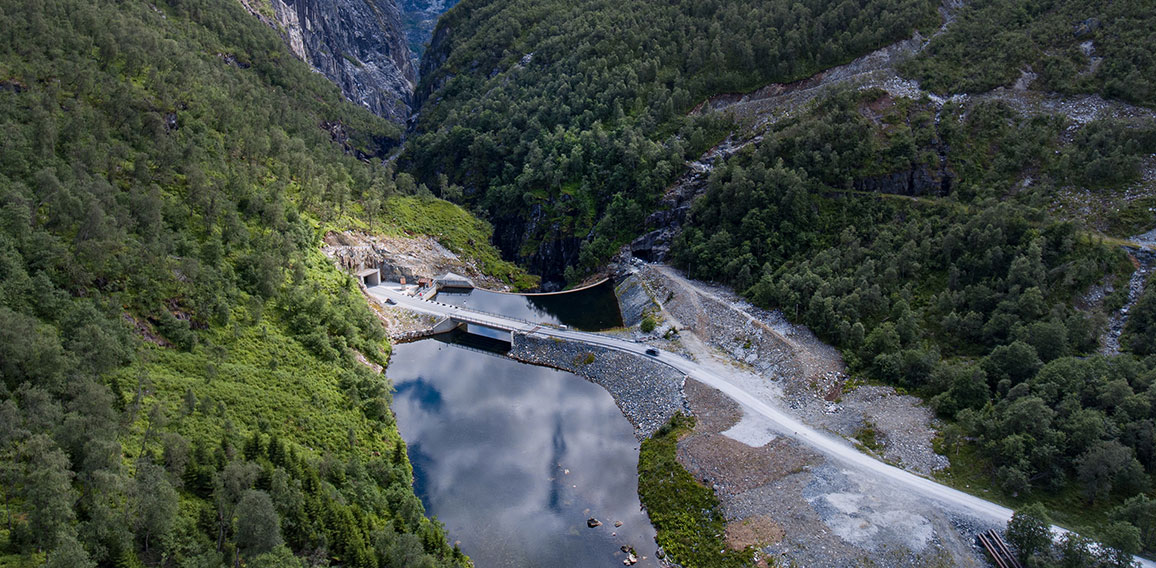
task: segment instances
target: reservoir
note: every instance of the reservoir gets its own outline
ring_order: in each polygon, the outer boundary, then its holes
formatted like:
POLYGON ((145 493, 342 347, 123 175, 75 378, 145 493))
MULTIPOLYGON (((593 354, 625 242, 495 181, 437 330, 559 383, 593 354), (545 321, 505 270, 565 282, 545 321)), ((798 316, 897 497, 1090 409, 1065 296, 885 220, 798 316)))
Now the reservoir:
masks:
POLYGON ((479 289, 465 290, 445 289, 437 293, 436 300, 448 304, 461 306, 537 323, 559 324, 586 331, 597 331, 622 326, 622 319, 612 281, 608 280, 600 284, 580 290, 548 294, 510 294, 479 289))
POLYGON ((623 566, 623 546, 635 548, 640 561, 636 566, 656 566, 654 530, 640 507, 637 491, 638 444, 633 429, 604 389, 573 374, 517 362, 502 355, 505 344, 457 332, 418 342, 396 345, 387 372, 396 388, 393 407, 414 468, 416 491, 431 516, 436 516, 479 568, 502 567, 574 567, 623 566), (603 524, 589 529, 586 520, 593 517, 603 524))

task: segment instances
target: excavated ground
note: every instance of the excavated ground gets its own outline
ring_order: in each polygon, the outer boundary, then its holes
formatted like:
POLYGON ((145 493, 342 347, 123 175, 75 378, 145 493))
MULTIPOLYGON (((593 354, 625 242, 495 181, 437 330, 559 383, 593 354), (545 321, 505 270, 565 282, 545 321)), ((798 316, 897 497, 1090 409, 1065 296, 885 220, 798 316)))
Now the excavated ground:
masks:
MULTIPOLYGON (((687 403, 698 422, 695 431, 679 443, 679 461, 695 476, 717 492, 728 520, 727 539, 736 546, 755 544, 784 566, 984 566, 984 559, 971 543, 977 531, 992 528, 939 510, 870 476, 855 472, 771 431, 769 426, 714 389, 688 379, 684 388, 687 403)), ((672 344, 655 336, 677 330, 677 345, 703 365, 714 366, 759 396, 793 409, 798 416, 814 426, 851 438, 863 427, 873 426, 883 459, 924 475, 947 465, 946 459, 932 451, 931 440, 935 433, 932 414, 913 397, 899 395, 889 387, 867 386, 844 392, 845 368, 837 351, 815 338, 806 328, 792 325, 779 314, 756 309, 724 289, 689 280, 671 268, 658 265, 641 265, 631 277, 644 285, 662 322, 652 341, 672 344)))
POLYGON ((383 278, 395 280, 402 276, 413 282, 422 277, 434 278, 449 271, 469 277, 477 286, 491 290, 507 291, 510 287, 500 280, 484 274, 475 261, 464 260, 430 236, 400 237, 381 236, 352 231, 328 233, 321 250, 341 268, 354 271, 360 268, 383 266, 383 278))

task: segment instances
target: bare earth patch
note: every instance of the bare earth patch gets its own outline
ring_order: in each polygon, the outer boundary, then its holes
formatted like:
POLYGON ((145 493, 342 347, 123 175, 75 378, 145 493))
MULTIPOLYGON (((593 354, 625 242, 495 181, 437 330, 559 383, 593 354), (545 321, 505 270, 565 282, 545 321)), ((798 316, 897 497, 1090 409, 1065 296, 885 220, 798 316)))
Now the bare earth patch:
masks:
POLYGON ((776 544, 784 539, 785 533, 782 527, 772 519, 766 516, 756 515, 743 520, 729 523, 726 528, 726 541, 729 547, 734 550, 742 550, 749 546, 757 546, 761 547, 776 544))
POLYGON ((720 433, 734 426, 743 416, 743 411, 739 404, 715 389, 706 386, 694 380, 687 380, 684 387, 684 393, 690 406, 694 412, 696 420, 695 432, 710 433, 720 433))

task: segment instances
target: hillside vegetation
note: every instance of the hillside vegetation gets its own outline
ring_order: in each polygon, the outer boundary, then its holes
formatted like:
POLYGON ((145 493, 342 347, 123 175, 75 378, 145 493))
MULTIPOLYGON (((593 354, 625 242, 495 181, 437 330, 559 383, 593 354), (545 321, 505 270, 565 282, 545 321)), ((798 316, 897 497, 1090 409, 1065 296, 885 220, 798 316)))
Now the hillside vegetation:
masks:
POLYGON ((1033 89, 1073 94, 1095 93, 1147 106, 1156 105, 1156 57, 1151 48, 1156 42, 1156 14, 1150 2, 1142 0, 1039 0, 1027 2, 1010 2, 998 0, 978 0, 966 2, 945 32, 934 39, 921 55, 906 66, 905 71, 921 81, 924 87, 939 93, 979 92, 1002 86, 1010 86, 1025 72, 1037 74, 1033 89))
MULTIPOLYGON (((1067 523, 1098 533, 1139 530, 1134 548, 1156 549, 1149 492, 1156 469, 1156 362, 1149 358, 1156 291, 1146 294, 1124 334, 1127 353, 1115 358, 1096 356, 1108 313, 1124 306, 1134 260, 1099 231, 1122 239, 1153 227, 1150 172, 1156 126, 1142 121, 1075 121, 1061 114, 1029 113, 996 97, 969 101, 896 98, 881 90, 832 92, 760 132, 745 132, 721 112, 688 113, 708 96, 798 80, 919 31, 926 37, 941 23, 931 2, 580 2, 464 1, 443 18, 423 62, 421 121, 399 160, 430 186, 463 188, 440 194, 469 205, 495 223, 498 247, 550 281, 578 279, 643 231, 661 193, 705 150, 734 132, 739 139, 762 138, 716 167, 674 247, 673 260, 693 277, 729 283, 759 306, 780 309, 840 348, 856 378, 891 384, 920 395, 948 422, 941 445, 955 462, 948 481, 978 483, 1012 506, 1042 499, 1067 523), (1109 205, 1093 219, 1073 204, 1072 195, 1109 205)), ((1067 94, 1091 93, 1151 106, 1152 12, 1143 2, 990 1, 951 7, 951 23, 899 71, 940 95, 987 91, 1036 74, 1030 88, 1067 94)))
MULTIPOLYGON (((0 485, 5 513, 0 532, 0 564, 16 566, 254 566, 335 565, 364 567, 465 566, 469 561, 448 544, 441 525, 428 519, 412 489, 412 471, 390 412, 390 385, 378 371, 389 355, 383 329, 353 283, 318 252, 322 230, 372 225, 397 232, 427 230, 405 214, 374 221, 406 192, 420 193, 411 180, 357 158, 381 155, 399 141, 397 128, 343 101, 337 89, 294 58, 275 34, 231 0, 173 0, 158 2, 4 1, 0 1, 0 364, 0 485)), ((426 197, 407 210, 450 208, 443 216, 462 223, 460 248, 497 258, 484 229, 461 210, 426 197)))
POLYGON ((1135 356, 1096 357, 1107 311, 1119 309, 1126 301, 1126 282, 1133 268, 1123 250, 1048 209, 1058 189, 1075 185, 1110 194, 1140 178, 1139 162, 1156 144, 1156 127, 1097 121, 1071 135, 1068 121, 1058 116, 1024 117, 998 101, 944 106, 936 124, 930 100, 894 99, 881 90, 837 93, 802 116, 775 124, 763 139, 716 168, 675 247, 675 261, 694 277, 726 281, 760 306, 777 308, 840 348, 854 375, 904 388, 923 397, 942 416, 953 420, 944 432, 943 446, 960 474, 991 485, 1011 504, 1043 499, 1063 511, 1064 521, 1087 527, 1110 517, 1136 522, 1145 531, 1144 547, 1156 550, 1144 513, 1156 466, 1154 386, 1156 367, 1151 359, 1150 298, 1130 323, 1126 340, 1135 356), (917 196, 887 195, 892 181, 911 175, 929 180, 920 187, 897 186, 917 196), (1114 280, 1117 290, 1099 303, 1083 299, 1091 287, 1114 280))
POLYGON ((926 0, 875 0, 837 3, 818 0, 752 3, 729 0, 667 2, 587 0, 567 2, 465 0, 443 17, 424 61, 419 96, 423 101, 418 127, 399 162, 434 189, 439 174, 465 190, 461 199, 486 215, 497 226, 496 241, 508 258, 519 258, 547 280, 561 281, 566 267, 577 265, 569 279, 596 268, 636 231, 663 191, 685 164, 721 139, 730 127, 722 117, 687 118, 686 113, 710 94, 754 89, 767 83, 797 80, 891 42, 911 36, 913 29, 938 25, 933 2, 926 0))

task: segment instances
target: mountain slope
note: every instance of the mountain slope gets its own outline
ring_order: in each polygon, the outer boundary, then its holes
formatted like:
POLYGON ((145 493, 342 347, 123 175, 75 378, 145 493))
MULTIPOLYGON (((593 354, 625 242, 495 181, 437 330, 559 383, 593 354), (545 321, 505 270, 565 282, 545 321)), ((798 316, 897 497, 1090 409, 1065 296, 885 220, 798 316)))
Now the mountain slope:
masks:
POLYGON ((294 54, 340 87, 346 98, 380 116, 399 124, 404 123, 408 117, 416 79, 413 54, 409 47, 409 30, 403 23, 402 9, 395 0, 241 0, 241 4, 263 21, 280 31, 294 54))
MULTIPOLYGON (((901 97, 878 89, 836 91, 758 132, 742 150, 716 162, 674 245, 673 261, 694 276, 727 282, 760 307, 775 308, 840 348, 856 381, 874 380, 918 394, 945 420, 943 452, 952 458, 951 481, 987 490, 1012 507, 1043 499, 1067 525, 1112 540, 1106 520, 1125 518, 1139 527, 1156 462, 1145 432, 1156 417, 1148 400, 1153 378, 1149 303, 1128 332, 1131 352, 1113 357, 1098 356, 1108 314, 1127 313, 1128 279, 1135 268, 1150 266, 1151 252, 1132 242, 1126 247, 1095 233, 1084 210, 1068 211, 1060 196, 1078 191, 1092 200, 1150 195, 1141 166, 1156 142, 1156 124, 1143 112, 1128 120, 1075 121, 1059 114, 1026 112, 998 98, 943 100, 901 97)), ((1148 535, 1128 552, 1156 546, 1148 535)))
POLYGON ((567 266, 590 271, 633 234, 682 165, 720 140, 726 127, 720 117, 687 118, 684 114, 709 94, 753 89, 771 81, 792 81, 910 35, 915 28, 937 26, 933 3, 922 0, 875 0, 861 3, 801 2, 748 3, 727 0, 665 3, 593 0, 569 3, 520 1, 496 2, 466 0, 442 17, 423 62, 417 97, 421 110, 417 130, 399 161, 434 188, 441 174, 465 189, 465 201, 486 211, 496 228, 495 241, 508 258, 518 259, 555 286, 564 280, 567 266))
POLYGON ((980 92, 1001 86, 1010 87, 1017 83, 1034 89, 1067 93, 1094 93, 1148 106, 1156 105, 1156 58, 1150 48, 1156 40, 1156 15, 1150 2, 1139 0, 1048 0, 1022 3, 982 0, 965 3, 943 34, 935 38, 921 55, 904 69, 929 89, 938 93, 980 92))
POLYGON ((278 566, 325 563, 365 567, 467 565, 411 491, 412 472, 389 410, 390 386, 380 372, 389 352, 382 328, 349 277, 337 271, 319 251, 323 231, 360 225, 402 231, 370 220, 392 196, 414 184, 357 157, 381 154, 399 139, 397 127, 344 101, 336 88, 292 56, 273 31, 248 15, 232 0, 175 0, 157 3, 28 2, 4 0, 0 2, 0 268, 0 476, 7 521, 0 530, 0 563, 51 566, 223 565, 278 566))
POLYGON ((1152 228, 1152 169, 1156 132, 1150 112, 1119 100, 1150 106, 1151 10, 1142 2, 973 2, 947 10, 944 28, 922 3, 609 3, 465 2, 443 17, 423 61, 420 121, 400 160, 430 184, 463 185, 461 200, 490 215, 500 249, 559 285, 599 266, 624 240, 690 211, 672 259, 696 278, 726 282, 761 307, 777 308, 840 348, 856 378, 902 387, 922 396, 948 422, 944 443, 959 483, 983 487, 1015 507, 1041 498, 1066 522, 1092 533, 1143 530, 1143 540, 1126 545, 1156 550, 1148 493, 1156 467, 1153 439, 1151 298, 1127 306, 1133 269, 1151 267, 1151 252, 1121 239, 1152 228), (884 89, 860 89, 860 75, 835 88, 810 90, 825 79, 811 74, 898 39, 904 44, 861 66, 886 65, 884 89), (1117 357, 1097 356, 1109 313, 1117 320, 1131 308, 1140 313, 1124 330, 1129 352, 1117 357), (670 184, 692 160, 697 185, 685 193, 670 184), (777 107, 772 120, 757 103, 730 117, 724 106, 761 99, 777 107), (808 97, 773 99, 779 94, 805 91, 808 97), (718 104, 696 105, 710 94, 718 104), (668 190, 679 199, 658 200, 668 190))

